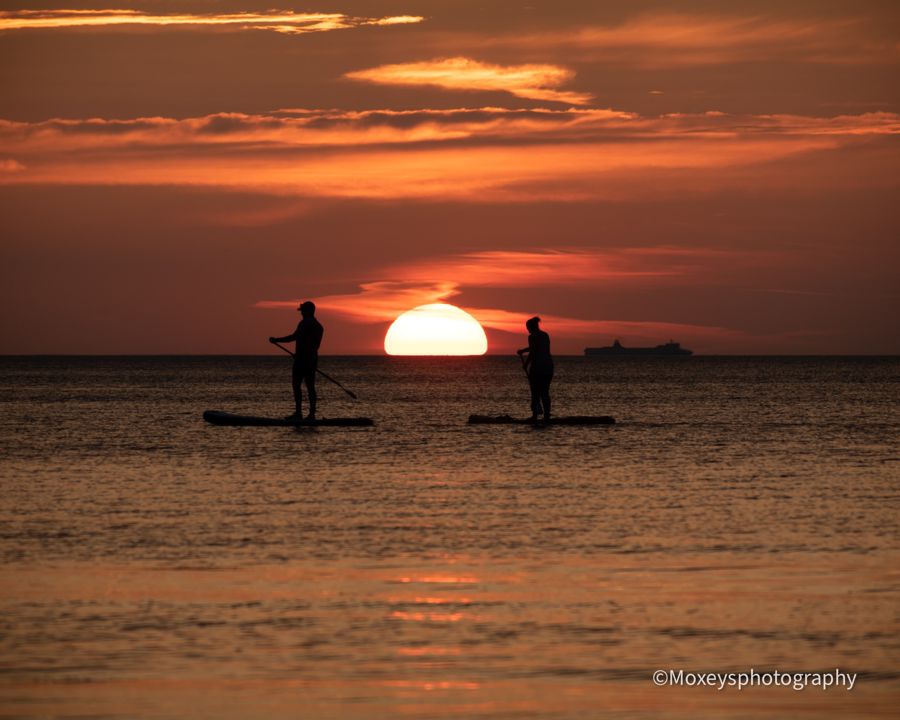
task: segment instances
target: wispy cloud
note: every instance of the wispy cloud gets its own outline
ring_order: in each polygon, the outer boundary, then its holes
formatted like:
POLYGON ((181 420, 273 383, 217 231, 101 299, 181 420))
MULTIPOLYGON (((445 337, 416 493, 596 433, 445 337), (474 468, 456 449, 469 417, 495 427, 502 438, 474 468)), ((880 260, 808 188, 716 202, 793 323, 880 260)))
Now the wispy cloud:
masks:
MULTIPOLYGON (((402 313, 416 306, 438 302, 453 302, 463 289, 455 283, 441 282, 415 284, 390 281, 378 281, 361 284, 359 292, 317 297, 316 303, 323 313, 333 313, 355 322, 368 323, 390 323, 402 313)), ((657 342, 674 336, 685 342, 701 342, 708 347, 711 343, 736 340, 744 336, 742 332, 724 327, 670 322, 648 319, 589 319, 553 314, 541 313, 544 326, 559 340, 590 337, 606 340, 617 337, 633 342, 657 342)), ((524 333, 524 321, 534 313, 534 309, 514 310, 492 307, 474 307, 461 304, 464 309, 475 317, 484 328, 518 334, 524 333)), ((261 301, 255 305, 261 309, 295 309, 303 297, 289 300, 261 301)))
MULTIPOLYGON (((676 323, 654 320, 610 319, 586 319, 542 313, 542 326, 560 339, 575 338, 595 338, 603 344, 610 342, 614 338, 619 338, 631 344, 656 343, 672 338, 691 344, 699 342, 708 347, 710 343, 733 341, 746 337, 744 332, 726 327, 684 323, 676 323)), ((493 308, 466 308, 485 327, 509 333, 521 334, 525 332, 524 322, 532 312, 517 312, 493 308)))
POLYGON ((148 117, 129 119, 55 119, 31 123, 0 120, 0 146, 25 152, 43 150, 69 152, 84 149, 95 151, 117 147, 186 149, 217 146, 290 149, 304 146, 333 147, 410 144, 519 142, 561 143, 648 139, 803 137, 852 137, 900 134, 900 114, 884 112, 818 117, 782 114, 760 115, 736 115, 717 112, 649 116, 609 109, 508 109, 487 107, 440 110, 377 110, 363 111, 282 109, 263 116, 240 113, 219 113, 193 118, 148 117))
POLYGON ((376 18, 360 18, 338 13, 301 13, 273 10, 262 13, 249 12, 200 14, 190 13, 160 14, 128 9, 91 10, 87 9, 70 10, 17 10, 0 12, 0 31, 79 28, 112 29, 130 26, 166 28, 186 27, 199 28, 221 28, 241 30, 266 30, 289 34, 300 34, 352 28, 368 25, 388 25, 417 23, 425 19, 418 16, 392 16, 376 18))
POLYGON ((350 72, 345 75, 348 79, 387 85, 418 86, 432 86, 450 90, 507 92, 517 97, 533 100, 578 105, 587 104, 594 97, 590 94, 556 89, 574 79, 574 72, 566 68, 549 64, 494 65, 463 57, 454 57, 418 62, 384 65, 368 69, 350 72))
MULTIPOLYGON (((359 293, 331 296, 321 299, 330 309, 369 321, 391 320, 404 309, 415 305, 449 300, 468 289, 488 287, 526 288, 607 284, 631 284, 647 281, 671 283, 688 276, 694 282, 713 274, 710 270, 716 263, 720 265, 739 261, 743 267, 766 254, 697 247, 646 246, 602 249, 589 248, 480 251, 421 259, 373 269, 373 275, 390 279, 361 283, 359 293)), ((260 301, 259 307, 289 307, 297 305, 295 299, 275 301, 260 301)))
POLYGON ((0 160, 0 172, 11 173, 20 172, 25 170, 25 166, 16 160, 11 158, 8 158, 0 160))
POLYGON ((366 21, 366 24, 380 25, 416 24, 423 21, 424 17, 420 16, 404 15, 398 16, 389 16, 377 19, 366 21))
POLYGON ((714 256, 735 257, 733 253, 703 249, 691 249, 668 247, 594 250, 590 249, 547 249, 523 251, 494 250, 465 253, 447 258, 428 259, 403 265, 390 271, 391 276, 405 280, 422 282, 435 277, 449 278, 459 286, 474 287, 528 287, 636 281, 646 279, 672 278, 686 274, 699 262, 714 256))
POLYGON ((557 31, 487 37, 471 35, 467 39, 455 38, 457 47, 508 46, 531 49, 565 48, 570 55, 585 60, 616 62, 647 67, 691 66, 741 62, 764 62, 787 60, 839 64, 900 60, 900 47, 890 32, 861 17, 830 18, 826 17, 781 18, 763 15, 663 13, 645 13, 614 25, 586 25, 563 32, 557 31))
MULTIPOLYGON (((418 305, 441 302, 458 294, 458 283, 451 281, 421 282, 406 282, 389 280, 361 283, 357 293, 332 295, 316 298, 317 306, 342 315, 351 319, 364 322, 388 322, 393 320, 402 312, 418 305)), ((296 308, 300 299, 283 299, 281 300, 263 300, 256 303, 256 308, 271 309, 296 308)))
MULTIPOLYGON (((319 297, 315 300, 322 309, 357 322, 378 323, 391 322, 402 312, 422 304, 453 301, 468 289, 488 286, 530 288, 556 286, 570 288, 579 284, 631 283, 649 280, 667 280, 693 272, 706 260, 732 261, 742 254, 701 248, 646 247, 642 248, 509 251, 486 251, 434 258, 373 270, 373 274, 392 279, 361 283, 357 292, 319 297)), ((675 336, 686 339, 722 339, 738 337, 740 333, 726 328, 648 320, 606 320, 584 319, 551 314, 541 316, 559 337, 626 337, 636 341, 675 336)), ((531 311, 465 306, 484 327, 505 332, 520 333, 531 311)), ((299 299, 259 301, 255 306, 264 309, 295 308, 299 299)))

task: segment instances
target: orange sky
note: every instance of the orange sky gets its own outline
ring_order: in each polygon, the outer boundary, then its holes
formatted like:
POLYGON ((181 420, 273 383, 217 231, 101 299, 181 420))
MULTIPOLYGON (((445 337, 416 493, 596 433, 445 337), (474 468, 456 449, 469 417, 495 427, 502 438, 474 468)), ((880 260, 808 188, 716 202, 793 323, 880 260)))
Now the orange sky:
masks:
POLYGON ((0 4, 0 232, 3 353, 267 353, 266 337, 290 331, 297 299, 315 298, 327 329, 324 353, 378 353, 391 318, 420 303, 448 301, 467 309, 486 327, 492 353, 520 347, 526 318, 540 313, 559 353, 580 353, 585 345, 658 343, 673 338, 703 353, 900 353, 900 144, 900 11, 894 3, 837 1, 531 2, 524 6, 467 0, 327 2, 303 7, 267 2, 83 2, 0 4))

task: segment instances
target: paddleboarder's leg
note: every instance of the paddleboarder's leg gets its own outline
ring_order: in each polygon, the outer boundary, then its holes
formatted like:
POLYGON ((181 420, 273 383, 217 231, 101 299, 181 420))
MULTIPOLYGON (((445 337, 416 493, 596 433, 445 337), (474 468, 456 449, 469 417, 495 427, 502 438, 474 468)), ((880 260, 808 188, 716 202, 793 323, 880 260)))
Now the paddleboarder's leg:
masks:
POLYGON ((312 419, 316 417, 317 402, 316 379, 316 369, 314 365, 306 367, 304 376, 309 400, 309 418, 312 419))
POLYGON ((302 418, 302 384, 304 376, 304 368, 296 359, 293 364, 292 379, 292 384, 295 403, 295 414, 298 418, 302 418))
POLYGON ((552 374, 548 374, 548 375, 541 377, 541 400, 543 407, 544 419, 550 419, 551 409, 550 386, 552 379, 552 374))
POLYGON ((529 377, 529 382, 531 393, 531 405, 532 417, 536 419, 542 413, 540 384, 538 378, 533 372, 529 377))
POLYGON ((545 419, 549 419, 551 404, 549 389, 553 374, 539 373, 532 370, 530 377, 532 416, 535 418, 542 414, 545 419))

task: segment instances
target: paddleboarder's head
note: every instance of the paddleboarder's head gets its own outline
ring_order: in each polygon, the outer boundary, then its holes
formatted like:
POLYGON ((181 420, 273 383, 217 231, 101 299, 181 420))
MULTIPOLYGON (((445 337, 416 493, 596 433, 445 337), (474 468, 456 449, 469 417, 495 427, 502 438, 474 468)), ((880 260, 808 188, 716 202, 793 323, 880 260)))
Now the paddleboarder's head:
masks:
POLYGON ((539 316, 535 316, 526 321, 526 327, 530 333, 536 332, 539 328, 539 324, 541 320, 539 316))
POLYGON ((304 301, 298 308, 298 310, 304 318, 313 317, 315 313, 315 306, 313 302, 309 301, 304 301))

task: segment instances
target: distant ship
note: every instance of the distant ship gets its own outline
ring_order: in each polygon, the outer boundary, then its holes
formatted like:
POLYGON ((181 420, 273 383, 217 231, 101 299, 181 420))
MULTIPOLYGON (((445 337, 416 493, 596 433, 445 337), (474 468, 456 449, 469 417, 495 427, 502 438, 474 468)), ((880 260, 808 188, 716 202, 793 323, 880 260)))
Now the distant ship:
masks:
POLYGON ((673 341, 653 347, 638 347, 626 348, 616 339, 612 346, 604 347, 586 348, 584 352, 586 356, 623 357, 638 356, 675 356, 686 357, 694 354, 691 350, 681 347, 679 343, 673 341))

